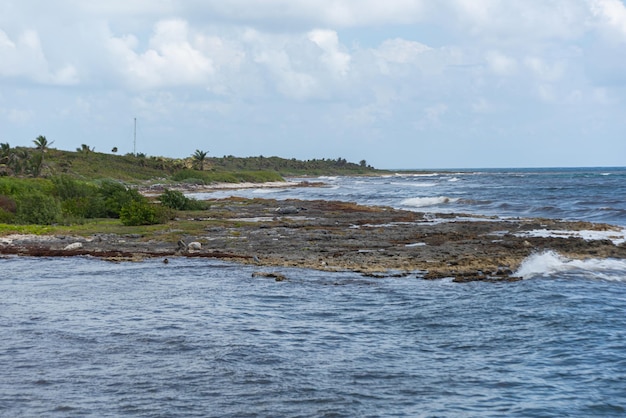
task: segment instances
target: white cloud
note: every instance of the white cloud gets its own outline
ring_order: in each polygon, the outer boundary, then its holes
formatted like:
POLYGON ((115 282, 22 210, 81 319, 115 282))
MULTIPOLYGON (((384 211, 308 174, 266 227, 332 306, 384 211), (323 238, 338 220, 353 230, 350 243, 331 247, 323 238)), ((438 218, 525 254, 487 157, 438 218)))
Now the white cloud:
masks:
POLYGON ((391 63, 404 64, 414 62, 423 53, 433 49, 419 42, 405 40, 400 38, 385 40, 376 51, 376 55, 386 62, 391 63))
POLYGON ((416 129, 420 130, 424 130, 428 129, 437 128, 441 125, 441 118, 447 113, 449 108, 446 104, 442 103, 438 103, 427 107, 422 110, 423 115, 419 121, 415 124, 416 129))
POLYGON ((449 9, 454 18, 446 22, 456 27, 459 25, 474 35, 483 37, 486 42, 493 43, 516 43, 538 39, 572 39, 582 35, 586 30, 585 20, 588 13, 585 1, 559 0, 447 0, 439 3, 437 15, 441 20, 443 10, 449 9))
POLYGON ((185 21, 178 19, 159 21, 155 26, 154 31, 149 41, 149 48, 143 52, 136 52, 138 41, 136 37, 132 35, 117 38, 113 36, 109 41, 108 47, 114 58, 121 63, 120 71, 129 85, 138 88, 151 88, 168 86, 195 85, 203 83, 208 83, 208 79, 214 71, 212 60, 206 56, 191 43, 188 25, 185 21))
POLYGON ((332 72, 341 76, 346 76, 349 70, 350 63, 351 59, 350 55, 342 51, 339 42, 338 37, 336 32, 331 30, 321 30, 317 29, 308 33, 308 38, 320 48, 323 52, 321 59, 332 72))
POLYGON ((27 30, 20 34, 16 41, 11 40, 5 31, 0 30, 0 70, 0 77, 16 77, 26 78, 41 84, 64 85, 69 85, 78 83, 79 79, 77 71, 73 65, 67 64, 56 71, 50 71, 48 61, 44 53, 38 32, 31 30, 27 30))
POLYGON ((599 21, 600 29, 617 35, 621 41, 626 41, 626 7, 622 1, 618 0, 592 0, 590 5, 592 13, 599 21))
POLYGON ((564 67, 563 63, 558 63, 548 64, 545 59, 538 57, 532 56, 526 58, 524 62, 525 66, 538 78, 545 81, 550 81, 552 82, 557 81, 563 76, 564 72, 564 67))
POLYGON ((516 72, 517 67, 517 63, 515 59, 497 51, 489 51, 486 55, 485 59, 490 70, 495 74, 501 76, 506 76, 511 75, 516 72))
MULTIPOLYGON (((416 126, 434 140, 446 130, 452 144, 455 134, 467 139, 474 135, 487 144, 485 131, 515 137, 515 133, 534 131, 539 139, 542 125, 534 119, 573 121, 575 115, 616 114, 614 122, 623 119, 625 98, 626 8, 621 0, 302 0, 137 0, 28 2, 9 0, 0 3, 0 107, 22 110, 0 112, 7 126, 16 126, 27 117, 62 128, 70 120, 101 118, 99 127, 132 113, 158 124, 163 137, 184 128, 195 138, 191 126, 220 131, 244 143, 247 137, 290 138, 302 131, 304 121, 316 120, 308 125, 307 136, 321 138, 319 148, 332 149, 367 136, 382 138, 391 131, 399 145, 416 126), (49 105, 61 97, 67 98, 63 112, 47 112, 49 105), (42 90, 41 84, 56 86, 42 90)), ((367 158, 375 163, 376 149, 367 158)))

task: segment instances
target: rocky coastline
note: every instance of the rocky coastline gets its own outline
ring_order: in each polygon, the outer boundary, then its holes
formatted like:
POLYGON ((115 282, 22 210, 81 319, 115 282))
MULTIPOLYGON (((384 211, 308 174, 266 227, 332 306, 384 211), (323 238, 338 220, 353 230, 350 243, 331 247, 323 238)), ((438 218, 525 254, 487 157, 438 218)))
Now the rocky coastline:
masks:
POLYGON ((0 238, 0 255, 11 255, 57 257, 62 256, 91 256, 113 261, 139 260, 150 257, 162 258, 165 263, 171 256, 214 258, 256 265, 265 268, 297 267, 331 271, 354 271, 370 277, 414 275, 427 279, 452 277, 456 282, 519 280, 514 274, 523 260, 532 254, 550 250, 573 259, 598 258, 626 258, 626 246, 623 242, 623 230, 610 225, 545 219, 505 219, 454 214, 431 214, 380 207, 361 206, 348 202, 230 198, 210 201, 209 211, 187 217, 184 212, 161 231, 143 234, 43 235, 7 235, 0 238), (194 224, 193 234, 183 227, 194 224), (586 240, 585 235, 594 234, 598 237, 586 240))

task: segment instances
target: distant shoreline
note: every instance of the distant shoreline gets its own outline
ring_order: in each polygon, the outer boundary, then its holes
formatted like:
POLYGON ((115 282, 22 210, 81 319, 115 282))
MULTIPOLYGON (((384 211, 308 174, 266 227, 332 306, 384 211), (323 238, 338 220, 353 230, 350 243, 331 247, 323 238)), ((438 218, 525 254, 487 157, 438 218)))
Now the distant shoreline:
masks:
POLYGON ((259 183, 247 182, 231 183, 223 182, 207 184, 188 184, 182 183, 170 185, 166 184, 156 184, 145 187, 140 187, 139 190, 143 195, 152 197, 160 195, 165 190, 174 190, 186 193, 200 193, 227 190, 260 189, 303 187, 323 187, 327 185, 321 181, 317 182, 299 181, 298 182, 286 180, 282 182, 267 182, 259 183))

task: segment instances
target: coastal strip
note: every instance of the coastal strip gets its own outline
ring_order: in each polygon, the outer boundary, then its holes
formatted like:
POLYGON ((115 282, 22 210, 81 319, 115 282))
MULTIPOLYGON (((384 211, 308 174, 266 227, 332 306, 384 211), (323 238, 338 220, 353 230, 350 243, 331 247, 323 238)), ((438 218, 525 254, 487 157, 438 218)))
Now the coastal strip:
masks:
POLYGON ((139 260, 148 257, 198 257, 213 258, 268 267, 297 267, 331 271, 352 271, 374 277, 414 274, 425 279, 452 278, 457 282, 518 280, 514 274, 524 260, 531 255, 551 250, 571 259, 606 258, 626 259, 626 246, 623 241, 624 231, 612 225, 544 219, 506 219, 455 214, 428 214, 385 207, 363 206, 348 202, 229 198, 208 201, 210 210, 192 213, 180 212, 179 217, 161 228, 133 234, 108 233, 80 236, 75 234, 31 235, 10 234, 0 238, 0 254, 31 256, 92 256, 114 261, 139 260))

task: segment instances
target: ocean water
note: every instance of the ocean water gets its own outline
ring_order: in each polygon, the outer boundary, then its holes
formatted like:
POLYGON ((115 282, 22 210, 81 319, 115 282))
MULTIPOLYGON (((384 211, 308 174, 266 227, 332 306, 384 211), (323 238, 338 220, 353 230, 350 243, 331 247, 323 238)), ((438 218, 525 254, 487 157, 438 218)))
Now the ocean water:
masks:
MULTIPOLYGON (((9 257, 0 259, 0 417, 41 416, 242 417, 513 416, 526 417, 597 416, 626 416, 626 261, 610 259, 569 260, 553 252, 531 255, 517 272, 526 279, 515 283, 453 283, 449 280, 427 281, 418 276, 372 280, 350 272, 332 273, 298 269, 273 269, 197 259, 171 259, 168 265, 157 259, 138 263, 114 263, 88 258, 43 258, 9 257), (251 276, 257 270, 278 271, 289 278, 283 282, 251 276)), ((217 193, 286 198, 330 198, 437 212, 486 213, 500 217, 541 216, 604 221, 624 226, 624 169, 532 170, 441 172, 428 176, 395 175, 383 178, 325 178, 326 188, 255 190, 217 193)))
POLYGON ((323 183, 325 187, 311 188, 247 189, 235 191, 221 191, 190 195, 199 198, 237 196, 252 197, 342 200, 355 202, 367 205, 382 205, 425 212, 461 213, 507 217, 539 217, 582 220, 610 223, 626 227, 626 168, 560 168, 556 169, 497 169, 440 171, 424 174, 411 174, 400 172, 392 175, 375 177, 327 177, 290 179, 295 182, 304 181, 323 183))

